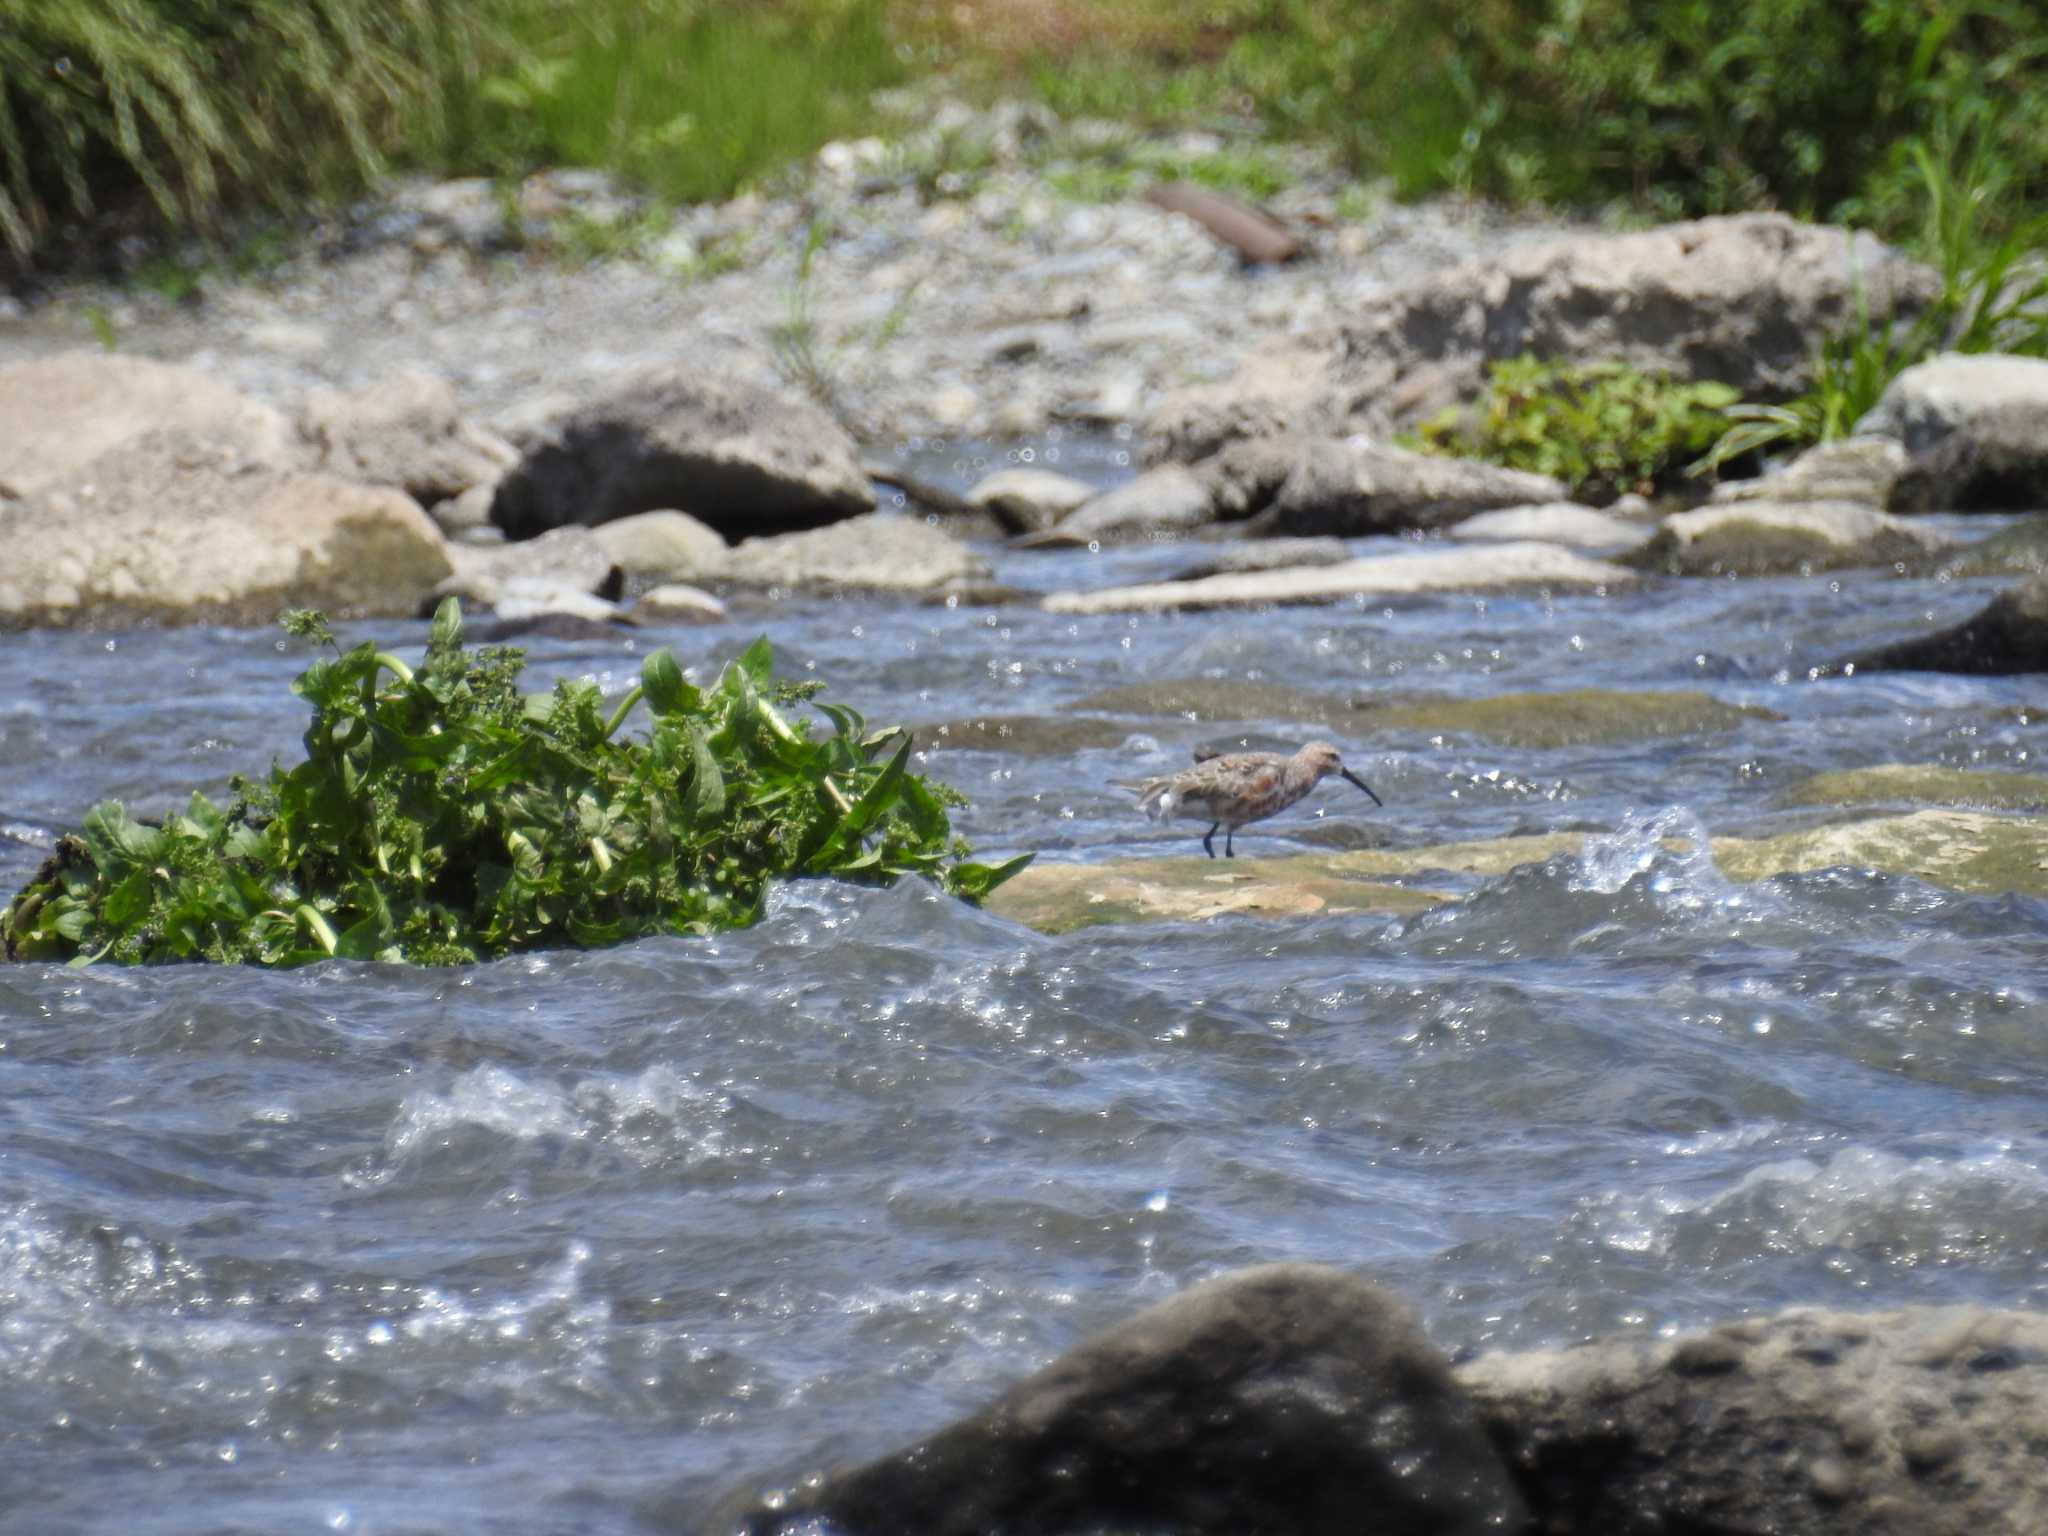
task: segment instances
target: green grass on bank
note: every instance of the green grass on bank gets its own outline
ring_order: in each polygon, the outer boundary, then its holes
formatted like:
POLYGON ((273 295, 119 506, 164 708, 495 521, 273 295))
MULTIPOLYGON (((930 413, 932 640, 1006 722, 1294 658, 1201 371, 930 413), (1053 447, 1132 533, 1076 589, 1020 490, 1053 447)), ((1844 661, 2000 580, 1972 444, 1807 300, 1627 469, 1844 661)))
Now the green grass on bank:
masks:
POLYGON ((1994 238, 2048 203, 2048 23, 2028 0, 1472 0, 873 0, 0 0, 0 242, 22 259, 84 214, 143 209, 175 228, 203 228, 224 206, 339 195, 394 159, 451 173, 512 173, 546 163, 614 168, 670 202, 723 197, 832 139, 872 130, 871 92, 938 68, 986 93, 1029 91, 1060 111, 1155 125, 1250 124, 1335 145, 1363 175, 1389 176, 1402 196, 1444 190, 1664 217, 1765 206, 1913 235, 1923 215, 1915 148, 1970 123, 2002 189, 1985 229, 1994 238))
MULTIPOLYGON (((2048 31, 2037 0, 1479 0, 630 0, 0 0, 0 257, 22 267, 108 250, 107 225, 182 233, 216 230, 224 210, 277 209, 344 196, 393 163, 450 174, 514 175, 545 164, 603 166, 670 204, 727 197, 837 138, 877 132, 872 93, 941 69, 969 93, 1037 96, 1064 116, 1109 117, 1137 127, 1235 127, 1332 145, 1362 177, 1385 177, 1406 197, 1446 190, 1652 219, 1763 207, 1860 224, 1903 241, 1944 273, 1943 301, 1914 326, 1874 314, 1824 346, 1806 399, 1739 406, 1719 459, 1821 439, 1846 429, 1899 369, 1940 345, 2048 353, 2048 283, 2033 265, 2048 242, 2048 31)), ((1238 138, 1224 154, 1182 167, 1114 143, 1061 163, 1052 183, 1071 197, 1122 197, 1158 174, 1189 174, 1258 198, 1285 183, 1285 162, 1238 138)), ((935 163, 918 176, 934 196, 962 167, 935 163)))

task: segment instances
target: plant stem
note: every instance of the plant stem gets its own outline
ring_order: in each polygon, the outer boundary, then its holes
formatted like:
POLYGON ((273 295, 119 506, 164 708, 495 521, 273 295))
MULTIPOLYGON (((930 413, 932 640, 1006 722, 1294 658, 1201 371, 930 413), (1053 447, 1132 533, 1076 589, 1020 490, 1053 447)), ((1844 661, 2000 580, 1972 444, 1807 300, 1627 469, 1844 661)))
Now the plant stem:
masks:
POLYGON ((620 727, 629 713, 640 700, 643 694, 643 686, 636 683, 624 696, 616 709, 607 722, 603 734, 605 739, 609 739, 620 727))

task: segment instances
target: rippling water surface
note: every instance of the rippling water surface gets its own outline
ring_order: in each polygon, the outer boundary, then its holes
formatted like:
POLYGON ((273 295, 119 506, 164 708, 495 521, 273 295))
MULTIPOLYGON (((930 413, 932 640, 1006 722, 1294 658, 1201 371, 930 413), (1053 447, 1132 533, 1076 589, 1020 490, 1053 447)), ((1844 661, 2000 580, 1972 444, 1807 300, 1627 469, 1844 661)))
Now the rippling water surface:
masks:
MULTIPOLYGON (((1724 734, 1530 752, 1414 733, 1345 741, 1388 809, 1336 793, 1244 837, 1255 851, 1587 828, 1587 854, 1467 883, 1459 900, 1430 913, 1095 929, 1050 939, 918 889, 783 888, 756 930, 433 973, 336 963, 297 972, 0 968, 0 1524, 26 1532, 628 1532, 671 1527, 748 1480, 880 1450, 971 1406, 1088 1332, 1192 1280, 1253 1260, 1313 1257, 1372 1271, 1412 1298, 1447 1348, 1535 1345, 1800 1303, 2048 1302, 2048 907, 1841 869, 1740 887, 1662 837, 1796 825, 1782 791, 1812 770, 1894 760, 2031 769, 2048 684, 1910 677, 1805 683, 1809 664, 1981 605, 1986 589, 1861 579, 1675 585, 1611 598, 1465 598, 1128 620, 826 602, 781 604, 716 627, 533 648, 535 669, 628 687, 647 648, 670 642, 701 680, 760 631, 872 717, 1058 716, 1095 691, 1143 679, 1218 678, 1336 691, 1688 686, 1782 713, 1724 734)), ((92 799, 115 793, 146 812, 297 748, 296 659, 265 633, 198 631, 9 637, 11 697, 0 704, 0 873, 11 891, 92 799)), ((1155 717, 1114 746, 1055 756, 937 753, 924 765, 974 798, 964 828, 983 850, 1085 860, 1191 851, 1190 830, 1148 827, 1110 781, 1172 767, 1218 727, 1155 717)), ((1040 588, 1160 575, 1187 550, 1001 557, 1003 579, 1040 588)), ((1284 714, 1231 730, 1300 737, 1284 714)), ((423 626, 383 626, 379 637, 417 646, 423 626)))

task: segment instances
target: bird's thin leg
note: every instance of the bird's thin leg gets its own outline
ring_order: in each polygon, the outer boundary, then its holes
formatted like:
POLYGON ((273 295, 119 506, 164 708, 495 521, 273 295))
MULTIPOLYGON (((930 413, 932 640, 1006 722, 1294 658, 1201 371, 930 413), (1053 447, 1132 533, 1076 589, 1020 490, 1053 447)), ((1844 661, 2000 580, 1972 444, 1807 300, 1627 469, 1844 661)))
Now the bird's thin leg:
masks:
POLYGON ((1203 837, 1203 845, 1209 857, 1214 858, 1215 854, 1212 841, 1214 832, 1221 827, 1221 822, 1216 822, 1203 837))
POLYGON ((1233 845, 1234 831, 1234 827, 1226 831, 1226 857, 1234 858, 1234 849, 1233 845))

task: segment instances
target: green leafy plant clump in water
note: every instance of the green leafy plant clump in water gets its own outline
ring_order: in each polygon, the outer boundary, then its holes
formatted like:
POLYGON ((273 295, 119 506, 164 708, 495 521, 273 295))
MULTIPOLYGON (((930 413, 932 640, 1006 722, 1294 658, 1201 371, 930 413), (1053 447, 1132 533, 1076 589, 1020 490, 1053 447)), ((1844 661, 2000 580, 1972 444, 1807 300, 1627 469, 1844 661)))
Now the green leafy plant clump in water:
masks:
POLYGON ((1528 355, 1491 364, 1485 393, 1472 406, 1447 410, 1421 425, 1414 441, 1428 452, 1478 459, 1553 476, 1566 482, 1576 496, 1603 502, 1628 492, 1650 493, 1706 450, 1729 425, 1725 412, 1741 398, 1735 389, 1714 381, 1682 381, 1612 362, 1586 364, 1548 363, 1528 355))
MULTIPOLYGON (((655 933, 705 934, 756 920, 771 882, 810 874, 880 884, 914 874, 976 901, 1029 862, 1029 854, 993 866, 969 861, 946 815, 958 796, 907 771, 911 740, 899 731, 870 732, 852 709, 817 703, 830 735, 784 712, 818 688, 776 683, 769 644, 759 640, 707 689, 692 687, 666 649, 646 658, 639 685, 611 708, 593 683, 564 681, 544 696, 519 692, 520 651, 461 646, 459 609, 451 598, 436 615, 424 662, 416 669, 368 643, 313 663, 292 686, 313 708, 303 761, 258 783, 239 777, 226 810, 196 793, 186 811, 146 825, 111 800, 95 807, 0 918, 9 958, 137 963, 195 960, 289 966, 334 956, 428 964, 466 963, 540 946, 604 946, 655 933), (652 717, 645 739, 620 739, 622 723, 640 701, 652 717)), ((333 645, 324 619, 290 614, 287 628, 333 645)))

